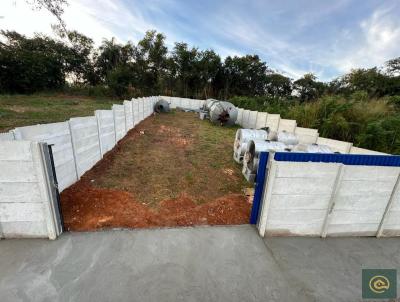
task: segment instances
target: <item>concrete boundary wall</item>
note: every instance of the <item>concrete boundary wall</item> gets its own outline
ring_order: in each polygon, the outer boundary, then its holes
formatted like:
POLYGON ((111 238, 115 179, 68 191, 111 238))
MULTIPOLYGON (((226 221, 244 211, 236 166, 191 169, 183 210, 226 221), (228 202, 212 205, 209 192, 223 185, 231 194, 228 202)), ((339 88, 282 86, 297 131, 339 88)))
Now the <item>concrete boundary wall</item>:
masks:
POLYGON ((266 127, 267 117, 268 113, 264 112, 257 112, 256 127, 256 129, 260 129, 266 127))
POLYGON ((47 145, 29 141, 9 141, 0 143, 0 238, 13 238, 26 237, 55 239, 62 231, 57 224, 53 216, 54 208, 54 197, 53 192, 50 192, 50 183, 49 174, 51 172, 46 165, 43 152, 48 152, 47 145))
POLYGON ((295 120, 283 119, 281 118, 279 121, 278 131, 284 131, 292 133, 294 133, 296 128, 297 124, 295 120))
POLYGON ((102 158, 101 154, 99 134, 97 120, 95 116, 87 117, 71 118, 69 122, 75 158, 76 166, 78 173, 78 177, 81 177, 85 172, 89 170, 102 158))
POLYGON ((280 115, 278 114, 268 114, 267 116, 266 127, 273 131, 278 131, 280 120, 280 115))
POLYGON ((369 155, 367 154, 374 155, 387 155, 386 153, 374 151, 362 148, 354 147, 356 146, 351 146, 349 154, 364 154, 369 155))
POLYGON ((134 127, 134 123, 133 108, 132 101, 124 101, 123 106, 124 104, 125 116, 125 125, 126 131, 128 131, 134 127))
POLYGON ((299 138, 299 142, 303 144, 313 144, 317 143, 317 140, 319 136, 318 130, 309 128, 296 127, 295 132, 296 136, 299 138))
POLYGON ((0 134, 0 141, 8 141, 16 139, 14 137, 14 136, 13 132, 9 131, 11 132, 1 133, 0 134))
POLYGON ((237 125, 242 125, 243 117, 243 113, 244 109, 240 108, 238 108, 238 114, 236 122, 237 125))
POLYGON ((14 129, 15 136, 17 140, 26 140, 46 143, 52 146, 55 168, 57 176, 59 188, 60 191, 73 184, 79 179, 78 172, 76 168, 74 151, 73 149, 71 133, 68 122, 61 122, 59 123, 54 123, 22 127, 14 129))
POLYGON ((134 125, 135 127, 138 123, 139 125, 140 120, 139 113, 139 101, 136 99, 132 99, 133 116, 134 121, 134 125))
POLYGON ((325 145, 331 148, 333 150, 331 151, 338 152, 343 154, 347 154, 350 153, 350 150, 352 146, 352 143, 331 139, 320 137, 318 137, 317 142, 317 143, 321 145, 325 145))
POLYGON ((243 110, 242 123, 241 127, 242 126, 244 128, 250 128, 249 120, 250 114, 250 110, 243 110))
POLYGON ((138 101, 139 107, 138 105, 139 109, 139 122, 143 121, 145 117, 144 116, 144 102, 142 98, 139 98, 138 101))
POLYGON ((96 110, 95 115, 97 119, 99 135, 100 143, 100 151, 102 158, 105 153, 109 151, 115 146, 116 142, 113 111, 111 110, 96 110))
POLYGON ((117 142, 123 138, 127 132, 126 130, 125 113, 125 106, 123 105, 113 105, 112 108, 114 115, 114 124, 116 139, 117 142))
POLYGON ((316 144, 325 145, 331 148, 334 152, 338 152, 344 154, 357 154, 384 155, 385 153, 355 147, 349 142, 340 141, 332 139, 320 137, 317 129, 298 127, 296 120, 282 119, 279 114, 270 114, 266 112, 262 112, 252 111, 241 108, 238 108, 238 114, 236 124, 241 126, 242 128, 253 129, 258 129, 266 127, 273 131, 286 131, 294 134, 299 138, 299 142, 303 144, 316 144))
POLYGON ((254 129, 256 129, 257 116, 258 112, 256 111, 250 111, 249 113, 247 125, 247 128, 254 129))
MULTIPOLYGON (((127 131, 152 114, 155 103, 160 97, 151 97, 124 101, 123 105, 113 105, 111 110, 97 110, 93 116, 74 118, 64 122, 22 127, 14 129, 7 133, 0 134, 0 153, 4 143, 16 153, 22 152, 18 144, 27 140, 31 147, 31 161, 17 158, 13 161, 21 164, 14 164, 17 170, 23 172, 25 176, 31 179, 37 179, 45 177, 45 185, 41 184, 41 192, 52 191, 55 186, 54 179, 49 176, 48 160, 42 160, 51 156, 43 150, 45 144, 51 146, 54 162, 54 166, 60 192, 74 183, 88 170, 102 158, 104 154, 112 149, 118 141, 126 135, 127 131), (29 168, 40 161, 42 170, 29 168), (38 158, 39 153, 42 158, 38 160, 33 158, 38 158), (33 150, 42 150, 38 153, 33 150)), ((37 207, 38 193, 36 186, 27 181, 27 187, 23 184, 2 185, 0 189, 0 200, 6 200, 14 196, 22 208, 16 213, 30 213, 29 207, 37 207), (32 198, 34 205, 29 205, 25 212, 23 204, 30 204, 32 198), (19 188, 25 188, 23 193, 19 188)), ((237 123, 244 127, 250 125, 254 127, 267 126, 274 130, 284 127, 288 131, 295 121, 280 119, 279 115, 239 109, 240 113, 237 123)), ((379 222, 380 227, 379 232, 382 236, 397 234, 400 227, 397 217, 400 212, 400 203, 398 191, 391 191, 389 206, 374 209, 386 217, 379 222)), ((318 130, 296 127, 293 131, 301 138, 305 138, 311 143, 317 138, 317 143, 325 144, 338 151, 344 153, 380 154, 381 153, 354 147, 350 143, 327 139, 318 137, 318 130)), ((21 224, 3 224, 2 232, 12 236, 44 236, 43 214, 34 214, 41 219, 33 221, 27 221, 21 224)), ((332 227, 326 229, 327 235, 347 233, 347 226, 339 219, 340 215, 333 211, 332 222, 332 227)), ((189 104, 190 108, 197 109, 205 102, 200 100, 185 99, 166 97, 168 101, 179 107, 189 104)), ((374 192, 374 199, 384 199, 388 197, 388 188, 395 182, 392 176, 374 192)), ((2 162, 0 157, 0 164, 3 170, 3 182, 7 182, 7 177, 13 183, 13 169, 8 173, 8 159, 2 162)), ((13 217, 13 207, 3 206, 0 217, 13 217)), ((367 217, 359 223, 363 225, 369 224, 371 228, 376 226, 377 222, 367 217)), ((353 209, 358 210, 355 203, 355 209, 339 208, 346 217, 351 217, 353 209)), ((47 236, 52 238, 54 233, 49 233, 49 221, 46 217, 47 236)), ((344 181, 355 182, 360 180, 344 178, 344 181)), ((348 192, 344 189, 340 193, 347 197, 348 192)), ((56 214, 53 205, 52 216, 56 214)), ((51 194, 47 193, 48 201, 51 194)), ((372 230, 364 228, 366 232, 372 230)))
MULTIPOLYGON (((400 236, 400 190, 399 186, 400 172, 400 156, 387 156, 382 160, 381 155, 371 158, 362 157, 367 155, 338 155, 343 156, 354 156, 347 160, 355 164, 345 164, 341 162, 318 162, 318 154, 308 154, 309 160, 299 161, 275 160, 275 154, 270 152, 266 170, 266 175, 262 183, 261 205, 257 227, 261 236, 379 236, 400 236)), ((337 161, 336 154, 331 154, 333 161, 337 161)), ((292 154, 293 159, 298 155, 292 154)), ((255 200, 253 204, 259 202, 255 200)))
POLYGON ((136 124, 153 113, 154 104, 159 97, 151 97, 138 100, 124 101, 123 105, 113 105, 111 110, 98 110, 94 112, 94 116, 72 118, 68 121, 56 123, 19 127, 7 133, 0 134, 0 237, 35 237, 55 239, 62 232, 61 215, 57 200, 57 194, 77 181, 88 170, 92 167, 109 151, 115 146, 117 140, 121 139, 136 124), (55 175, 53 175, 52 162, 54 162, 55 175))

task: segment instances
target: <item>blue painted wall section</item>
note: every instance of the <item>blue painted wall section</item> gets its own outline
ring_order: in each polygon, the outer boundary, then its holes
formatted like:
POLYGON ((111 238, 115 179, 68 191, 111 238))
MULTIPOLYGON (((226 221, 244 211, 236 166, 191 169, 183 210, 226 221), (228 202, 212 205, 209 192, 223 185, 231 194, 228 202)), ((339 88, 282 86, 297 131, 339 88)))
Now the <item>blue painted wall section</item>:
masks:
POLYGON ((264 188, 265 179, 267 167, 268 158, 269 154, 268 152, 261 152, 259 158, 259 162, 257 174, 256 179, 256 183, 254 195, 252 208, 250 218, 250 224, 256 224, 258 220, 261 203, 262 196, 264 188))
MULTIPOLYGON (((348 154, 336 154, 314 153, 279 152, 274 154, 274 160, 278 161, 299 162, 313 162, 336 163, 341 163, 347 165, 380 166, 400 167, 400 156, 396 155, 370 155, 348 154)), ((269 152, 261 152, 259 160, 260 160, 257 173, 255 191, 251 213, 250 220, 250 224, 256 224, 258 221, 259 213, 262 203, 262 193, 263 195, 269 152)))
POLYGON ((284 152, 277 152, 274 156, 274 160, 279 161, 302 162, 314 162, 337 163, 342 163, 346 165, 352 165, 375 166, 381 166, 400 167, 400 156, 394 155, 370 155, 348 154, 336 154, 314 153, 306 153, 284 152))

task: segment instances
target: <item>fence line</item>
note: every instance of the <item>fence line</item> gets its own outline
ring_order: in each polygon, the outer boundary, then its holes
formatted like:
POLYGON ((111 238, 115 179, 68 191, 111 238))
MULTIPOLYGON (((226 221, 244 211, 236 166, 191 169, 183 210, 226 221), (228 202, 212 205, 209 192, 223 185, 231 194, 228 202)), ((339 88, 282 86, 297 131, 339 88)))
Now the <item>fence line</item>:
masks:
POLYGON ((258 227, 260 235, 285 236, 400 236, 400 191, 399 187, 400 169, 400 156, 391 156, 324 154, 301 154, 301 160, 296 161, 297 154, 292 154, 283 159, 278 156, 282 153, 270 153, 268 163, 259 169, 266 169, 265 178, 256 185, 263 185, 258 227))
MULTIPOLYGON (((55 238, 58 233, 57 221, 54 217, 54 200, 50 200, 55 189, 52 183, 51 174, 48 170, 47 164, 39 159, 49 157, 45 150, 47 145, 52 145, 55 173, 58 180, 58 188, 60 192, 79 180, 82 175, 91 168, 126 135, 128 131, 153 113, 154 104, 158 101, 159 97, 148 97, 136 99, 125 100, 122 105, 114 104, 110 110, 96 110, 93 116, 72 118, 64 122, 18 127, 6 133, 0 134, 0 237, 25 236, 33 236, 55 238), (18 152, 23 157, 18 157, 18 152)), ((281 119, 279 114, 271 114, 264 112, 251 111, 238 108, 239 112, 237 122, 240 126, 257 128, 269 127, 273 130, 283 130, 296 133, 299 137, 301 142, 327 144, 333 149, 345 153, 382 154, 377 152, 355 147, 350 143, 320 138, 316 129, 301 128, 296 126, 296 121, 292 120, 281 119)), ((379 209, 386 213, 381 234, 385 235, 389 232, 387 226, 393 226, 393 233, 397 232, 396 220, 400 211, 399 192, 392 192, 394 197, 389 210, 379 209)), ((204 100, 169 97, 162 97, 169 102, 171 108, 182 107, 193 109, 198 109, 204 105, 204 100)), ((336 221, 339 217, 334 211, 332 221, 336 221)), ((328 235, 334 231, 328 228, 328 235)), ((345 214, 351 216, 351 212, 345 214)))

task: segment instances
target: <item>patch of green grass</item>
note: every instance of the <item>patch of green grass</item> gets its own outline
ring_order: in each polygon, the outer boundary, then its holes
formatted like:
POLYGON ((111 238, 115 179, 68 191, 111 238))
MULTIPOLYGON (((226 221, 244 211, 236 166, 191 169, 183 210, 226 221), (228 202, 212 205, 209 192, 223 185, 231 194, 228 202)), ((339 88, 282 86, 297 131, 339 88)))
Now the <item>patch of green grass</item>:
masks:
POLYGON ((52 94, 35 94, 33 95, 0 95, 0 131, 2 132, 10 130, 16 127, 31 125, 65 121, 72 117, 85 116, 89 116, 94 114, 94 110, 101 109, 111 109, 111 105, 118 102, 110 99, 102 99, 52 94))

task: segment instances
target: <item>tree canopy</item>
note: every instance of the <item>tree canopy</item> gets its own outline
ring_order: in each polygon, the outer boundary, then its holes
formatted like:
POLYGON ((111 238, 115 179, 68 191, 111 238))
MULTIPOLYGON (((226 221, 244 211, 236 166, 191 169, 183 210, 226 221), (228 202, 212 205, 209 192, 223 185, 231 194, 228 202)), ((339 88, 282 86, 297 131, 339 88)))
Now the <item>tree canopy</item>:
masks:
MULTIPOLYGON (((385 66, 366 69, 356 69, 328 83, 321 82, 312 74, 306 74, 301 78, 294 80, 278 72, 272 71, 258 55, 229 56, 223 59, 212 49, 202 50, 182 42, 177 42, 171 50, 167 48, 164 35, 153 30, 146 32, 145 36, 135 44, 128 42, 123 44, 119 43, 113 38, 109 40, 105 39, 99 47, 95 47, 92 39, 76 31, 59 30, 59 39, 37 34, 33 37, 28 37, 12 31, 0 31, 3 38, 0 44, 0 93, 21 93, 59 89, 66 85, 85 87, 101 86, 115 96, 161 94, 189 97, 214 97, 227 99, 233 96, 266 96, 279 100, 295 99, 301 102, 311 102, 326 94, 335 94, 350 95, 356 92, 361 96, 373 97, 392 96, 400 94, 400 58, 395 58, 386 62, 385 66)), ((62 14, 62 5, 65 1, 49 1, 57 13, 62 14)), ((45 5, 46 1, 34 1, 39 5, 45 5)))

